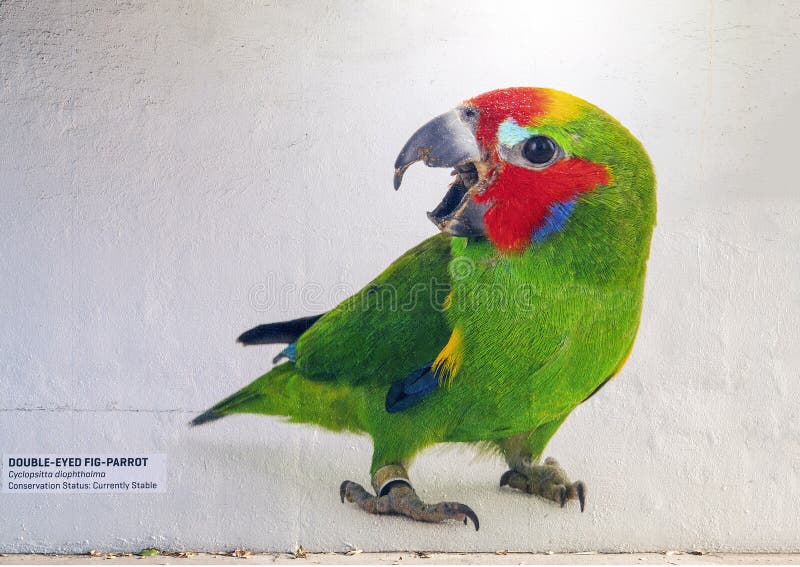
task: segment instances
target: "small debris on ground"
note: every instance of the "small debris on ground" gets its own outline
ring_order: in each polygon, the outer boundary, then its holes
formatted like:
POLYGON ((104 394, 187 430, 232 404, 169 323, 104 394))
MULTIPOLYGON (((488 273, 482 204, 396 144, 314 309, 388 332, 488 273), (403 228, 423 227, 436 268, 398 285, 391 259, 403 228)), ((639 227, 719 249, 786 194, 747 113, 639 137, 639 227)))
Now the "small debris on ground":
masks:
POLYGON ((348 551, 344 554, 347 556, 354 556, 363 553, 363 550, 359 549, 353 549, 348 551))
POLYGON ((126 552, 102 552, 95 550, 90 550, 87 555, 90 557, 108 559, 116 558, 121 557, 131 557, 135 554, 126 552))
POLYGON ((298 546, 294 551, 292 554, 294 558, 302 558, 300 559, 306 558, 306 551, 301 547, 303 546, 299 545, 298 546))
POLYGON ((159 555, 161 553, 159 549, 153 548, 146 548, 139 551, 138 555, 143 557, 147 557, 159 555))
POLYGON ((187 558, 192 557, 197 555, 193 552, 181 551, 177 551, 163 552, 162 550, 161 555, 179 558, 187 558))
POLYGON ((229 554, 229 555, 233 557, 242 558, 247 558, 253 555, 253 551, 238 548, 229 554))
POLYGON ((508 555, 509 551, 506 549, 502 549, 504 550, 499 550, 494 553, 497 555, 508 555))
POLYGON ((432 557, 428 553, 419 551, 415 551, 417 552, 414 552, 416 557, 418 558, 422 558, 426 559, 432 557))

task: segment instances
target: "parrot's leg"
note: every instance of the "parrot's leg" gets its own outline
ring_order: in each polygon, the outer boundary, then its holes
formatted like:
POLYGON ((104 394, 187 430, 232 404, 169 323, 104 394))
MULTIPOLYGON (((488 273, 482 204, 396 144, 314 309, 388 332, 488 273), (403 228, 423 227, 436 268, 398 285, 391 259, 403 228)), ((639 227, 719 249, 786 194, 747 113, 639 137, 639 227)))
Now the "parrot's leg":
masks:
POLYGON ((427 504, 420 499, 411 485, 405 468, 401 465, 386 465, 376 470, 372 478, 372 484, 377 496, 372 495, 360 485, 351 481, 344 481, 340 488, 341 499, 356 503, 362 510, 372 514, 384 514, 403 515, 418 521, 431 522, 441 522, 447 520, 463 521, 465 525, 471 519, 476 530, 480 529, 478 517, 470 507, 456 502, 441 502, 437 504, 427 504))
POLYGON ((546 458, 543 464, 538 464, 547 443, 564 420, 565 417, 544 425, 533 431, 503 439, 498 442, 503 452, 510 469, 503 474, 500 480, 500 486, 508 485, 513 488, 551 500, 563 507, 568 500, 575 499, 579 501, 581 511, 585 510, 586 486, 582 481, 571 482, 564 470, 554 458, 546 458))

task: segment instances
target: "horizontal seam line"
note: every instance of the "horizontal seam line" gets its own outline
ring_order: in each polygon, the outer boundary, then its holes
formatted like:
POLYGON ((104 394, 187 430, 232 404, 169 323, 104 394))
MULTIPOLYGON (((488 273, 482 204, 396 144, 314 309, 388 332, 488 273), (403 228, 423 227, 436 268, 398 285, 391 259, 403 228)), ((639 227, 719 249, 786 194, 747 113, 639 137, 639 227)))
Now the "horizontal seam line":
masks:
POLYGON ((0 408, 0 412, 62 412, 85 413, 112 413, 116 412, 127 413, 194 413, 204 411, 201 409, 196 410, 192 409, 143 409, 121 408, 104 408, 100 409, 84 408, 69 408, 55 407, 53 408, 39 407, 32 408, 28 407, 20 408, 0 408))

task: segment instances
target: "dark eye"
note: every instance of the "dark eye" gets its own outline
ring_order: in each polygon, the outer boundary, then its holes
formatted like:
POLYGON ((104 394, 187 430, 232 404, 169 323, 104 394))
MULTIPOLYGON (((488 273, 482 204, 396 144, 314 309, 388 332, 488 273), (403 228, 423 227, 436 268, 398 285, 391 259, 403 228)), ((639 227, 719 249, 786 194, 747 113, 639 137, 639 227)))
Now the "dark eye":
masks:
POLYGON ((558 152, 558 147, 552 139, 546 136, 540 135, 536 135, 527 139, 524 144, 521 151, 524 158, 534 165, 545 165, 551 162, 558 152))

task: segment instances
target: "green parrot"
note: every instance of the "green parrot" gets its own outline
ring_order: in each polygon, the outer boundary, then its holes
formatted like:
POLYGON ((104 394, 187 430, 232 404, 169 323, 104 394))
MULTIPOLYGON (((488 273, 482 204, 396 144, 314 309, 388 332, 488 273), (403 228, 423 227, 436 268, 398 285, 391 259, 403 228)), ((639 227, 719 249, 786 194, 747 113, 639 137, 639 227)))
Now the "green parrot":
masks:
POLYGON ((442 202, 427 215, 441 231, 401 256, 371 283, 327 313, 286 322, 260 325, 238 337, 243 344, 288 344, 272 363, 284 362, 193 420, 195 426, 238 412, 274 415, 335 430, 370 434, 374 443, 371 471, 374 495, 351 480, 341 483, 340 496, 371 514, 401 514, 419 521, 470 520, 478 530, 479 520, 472 508, 458 502, 424 503, 412 488, 407 471, 416 453, 430 445, 446 442, 476 443, 502 453, 508 466, 499 483, 562 505, 575 498, 584 510, 587 489, 582 481, 572 482, 555 459, 540 460, 547 443, 570 413, 616 374, 631 352, 640 318, 646 269, 656 209, 653 167, 642 145, 615 118, 580 98, 552 89, 520 87, 495 90, 475 97, 423 125, 409 140, 396 158, 394 184, 397 190, 408 167, 419 160, 432 167, 452 167, 454 178, 442 202))

